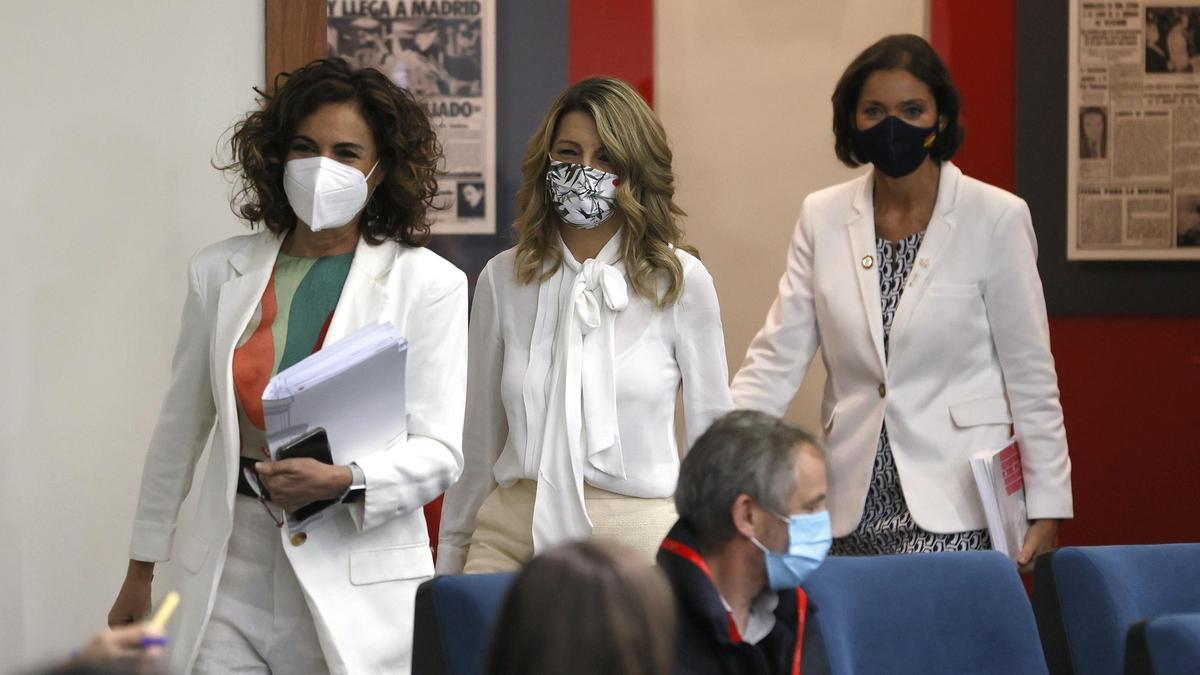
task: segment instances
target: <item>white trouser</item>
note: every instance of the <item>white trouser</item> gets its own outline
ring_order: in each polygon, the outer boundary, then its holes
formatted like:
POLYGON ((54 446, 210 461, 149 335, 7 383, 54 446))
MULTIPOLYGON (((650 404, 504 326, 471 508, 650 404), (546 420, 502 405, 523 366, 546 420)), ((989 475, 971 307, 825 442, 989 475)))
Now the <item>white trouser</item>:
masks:
MULTIPOLYGON (((233 530, 211 617, 201 641, 193 673, 276 673, 281 675, 327 673, 328 669, 304 593, 284 552, 279 531, 260 503, 251 498, 239 495, 235 499, 233 530)), ((277 515, 283 515, 277 507, 273 507, 277 515)))

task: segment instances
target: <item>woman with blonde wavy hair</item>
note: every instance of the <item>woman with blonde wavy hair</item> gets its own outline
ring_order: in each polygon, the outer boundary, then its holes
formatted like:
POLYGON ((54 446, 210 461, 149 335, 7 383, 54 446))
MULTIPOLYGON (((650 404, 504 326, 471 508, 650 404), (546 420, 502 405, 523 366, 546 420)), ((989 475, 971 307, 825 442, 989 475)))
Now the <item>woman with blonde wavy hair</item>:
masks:
POLYGON ((672 501, 678 470, 675 401, 682 388, 688 444, 731 407, 725 351, 717 297, 710 274, 682 239, 669 147, 660 121, 629 84, 614 78, 589 78, 570 87, 557 98, 528 144, 523 163, 524 181, 518 193, 517 246, 494 257, 479 276, 471 315, 468 395, 463 477, 446 495, 439 549, 439 573, 514 571, 536 554, 558 543, 591 538, 617 540, 641 552, 649 565, 657 546, 676 518, 672 501))

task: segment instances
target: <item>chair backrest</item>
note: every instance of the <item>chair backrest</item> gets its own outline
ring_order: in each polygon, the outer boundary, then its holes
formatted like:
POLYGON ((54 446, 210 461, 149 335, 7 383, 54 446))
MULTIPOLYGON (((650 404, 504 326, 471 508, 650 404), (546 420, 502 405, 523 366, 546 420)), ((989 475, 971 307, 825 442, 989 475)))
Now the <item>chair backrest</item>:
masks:
POLYGON ((1130 628, 1140 620, 1164 614, 1200 612, 1200 543, 1133 546, 1071 547, 1059 549, 1039 560, 1035 573, 1033 598, 1046 651, 1053 674, 1120 675, 1124 670, 1126 637, 1130 628))
POLYGON ((433 675, 478 675, 482 672, 485 655, 494 621, 510 585, 515 577, 513 573, 455 576, 439 576, 422 583, 416 593, 413 650, 413 673, 433 675))
POLYGON ((833 674, 908 673, 960 673, 1008 675, 1015 673, 1047 673, 1031 608, 1014 564, 1000 553, 990 552, 957 552, 869 557, 830 557, 804 584, 809 597, 808 629, 818 633, 828 671, 833 674))
POLYGON ((1180 675, 1200 672, 1200 613, 1160 616, 1134 625, 1129 631, 1126 649, 1126 675, 1180 675))

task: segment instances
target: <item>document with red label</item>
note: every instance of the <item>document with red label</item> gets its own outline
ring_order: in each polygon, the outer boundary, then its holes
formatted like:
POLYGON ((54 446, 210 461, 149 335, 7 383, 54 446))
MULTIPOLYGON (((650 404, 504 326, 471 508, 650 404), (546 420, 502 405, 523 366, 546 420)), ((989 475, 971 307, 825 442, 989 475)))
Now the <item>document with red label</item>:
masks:
POLYGON ((1001 449, 981 451, 971 458, 970 463, 986 517, 990 537, 994 548, 1015 561, 1021 550, 1029 525, 1027 514, 1019 448, 1015 438, 1010 438, 1001 449))

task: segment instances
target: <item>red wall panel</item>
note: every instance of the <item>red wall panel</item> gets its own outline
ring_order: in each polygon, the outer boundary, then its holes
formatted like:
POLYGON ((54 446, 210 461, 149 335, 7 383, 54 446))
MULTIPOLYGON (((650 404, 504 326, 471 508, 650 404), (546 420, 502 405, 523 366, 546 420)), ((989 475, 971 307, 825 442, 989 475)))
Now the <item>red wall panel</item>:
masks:
POLYGON ((948 65, 963 101, 960 119, 966 132, 966 142, 953 161, 968 175, 1011 191, 1015 182, 1014 136, 1015 114, 1015 6, 1013 0, 991 0, 984 2, 957 0, 930 0, 931 42, 948 65))
POLYGON ((593 75, 608 75, 622 78, 634 86, 649 104, 653 106, 654 54, 654 0, 571 0, 569 7, 569 54, 568 77, 572 83, 593 75))
POLYGON ((1076 519, 1063 529, 1063 544, 1082 545, 1200 541, 1200 366, 1200 318, 1139 318, 1055 317, 1050 326, 1073 464, 1076 519))

